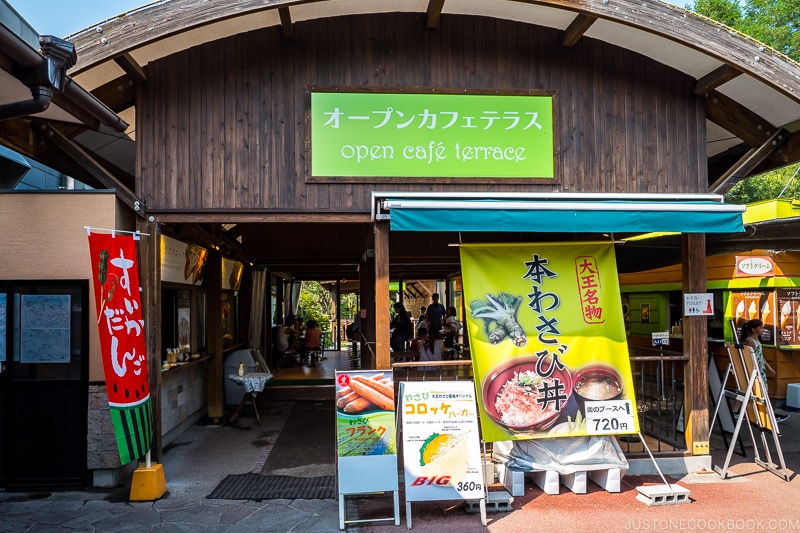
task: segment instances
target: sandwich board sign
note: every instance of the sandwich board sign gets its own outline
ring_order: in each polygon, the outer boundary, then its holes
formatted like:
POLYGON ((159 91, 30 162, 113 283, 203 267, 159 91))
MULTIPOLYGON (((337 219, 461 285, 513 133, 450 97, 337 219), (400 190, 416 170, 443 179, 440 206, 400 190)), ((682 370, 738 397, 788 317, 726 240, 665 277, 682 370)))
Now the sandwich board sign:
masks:
POLYGON ((353 371, 337 371, 335 378, 336 385, 337 477, 340 529, 345 529, 346 524, 380 520, 393 521, 399 526, 399 483, 397 473, 396 435, 394 385, 391 372, 357 370, 353 371), (364 493, 393 492, 394 504, 393 516, 379 519, 357 520, 346 520, 345 495, 364 493))
POLYGON ((407 524, 411 528, 411 501, 464 500, 483 500, 485 496, 485 483, 481 459, 475 389, 472 381, 428 381, 424 382, 402 382, 400 392, 403 444, 403 454, 407 524))

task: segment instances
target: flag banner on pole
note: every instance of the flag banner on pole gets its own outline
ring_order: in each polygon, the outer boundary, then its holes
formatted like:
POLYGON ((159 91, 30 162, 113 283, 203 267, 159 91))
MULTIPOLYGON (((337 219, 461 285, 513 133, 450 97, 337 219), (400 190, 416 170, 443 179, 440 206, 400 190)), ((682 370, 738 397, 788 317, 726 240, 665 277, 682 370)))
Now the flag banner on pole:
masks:
POLYGON ((111 415, 121 461, 123 465, 145 455, 151 448, 153 432, 147 358, 141 302, 136 240, 135 236, 89 232, 89 240, 95 297, 104 373, 111 415))
POLYGON ((483 438, 487 442, 569 436, 630 434, 638 432, 638 422, 613 243, 547 243, 543 244, 465 244, 460 247, 466 314, 483 438))

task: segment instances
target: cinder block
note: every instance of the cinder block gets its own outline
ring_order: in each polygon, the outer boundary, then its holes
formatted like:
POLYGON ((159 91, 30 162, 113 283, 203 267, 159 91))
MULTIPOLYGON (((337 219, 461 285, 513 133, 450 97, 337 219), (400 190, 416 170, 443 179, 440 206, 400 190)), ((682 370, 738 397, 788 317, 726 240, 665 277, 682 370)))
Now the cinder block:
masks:
POLYGON ((560 481, 558 472, 547 470, 541 471, 532 471, 531 476, 535 484, 541 488, 546 494, 553 495, 559 494, 559 487, 560 481))
MULTIPOLYGON (((511 505, 515 499, 507 492, 503 491, 494 491, 492 492, 488 492, 486 502, 486 512, 508 512, 513 510, 511 505)), ((465 511, 472 513, 476 513, 480 512, 480 500, 467 500, 462 504, 465 511)))
POLYGON ((621 489, 621 482, 622 472, 620 468, 612 468, 608 469, 598 470, 588 472, 589 478, 598 485, 607 491, 613 493, 618 493, 621 489))
POLYGON ((523 496, 524 494, 525 473, 521 471, 510 470, 505 464, 498 464, 497 467, 499 480, 508 492, 513 496, 523 496))
POLYGON ((560 476, 561 483, 571 490, 573 493, 580 494, 585 494, 587 491, 586 482, 587 484, 587 472, 583 471, 579 471, 569 474, 564 474, 560 476))
POLYGON ((638 492, 636 499, 650 506, 657 506, 674 504, 691 503, 689 496, 690 490, 675 484, 670 485, 658 485, 637 487, 638 492))

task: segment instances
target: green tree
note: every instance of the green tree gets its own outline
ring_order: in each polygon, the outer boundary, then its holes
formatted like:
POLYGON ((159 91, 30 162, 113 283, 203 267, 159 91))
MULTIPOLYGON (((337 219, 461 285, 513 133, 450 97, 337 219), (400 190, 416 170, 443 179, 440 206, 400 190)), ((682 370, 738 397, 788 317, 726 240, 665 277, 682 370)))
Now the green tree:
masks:
POLYGON ((696 0, 694 4, 687 5, 687 8, 731 27, 775 49, 796 61, 800 61, 800 6, 800 0, 745 0, 741 3, 735 0, 696 0))
POLYGON ((798 180, 800 168, 800 163, 788 166, 743 180, 736 184, 725 196, 726 202, 737 204, 746 204, 776 198, 800 198, 800 180, 798 180))
POLYGON ((330 329, 333 306, 332 294, 317 281, 303 281, 301 287, 300 295, 298 305, 298 315, 302 317, 306 322, 312 319, 317 321, 323 329, 330 329))
POLYGON ((800 61, 800 0, 747 0, 744 9, 744 15, 738 25, 732 26, 751 36, 757 40, 772 47, 796 61, 800 61))
POLYGON ((687 7, 700 14, 733 28, 738 28, 741 22, 742 16, 742 11, 741 6, 737 0, 697 0, 693 6, 687 6, 687 7))
MULTIPOLYGON (((687 8, 731 27, 775 49, 796 61, 800 61, 800 16, 800 0, 745 0, 741 3, 737 0, 696 0, 693 5, 688 5, 687 8)), ((726 201, 739 204, 745 204, 778 197, 793 198, 800 195, 800 185, 795 178, 799 166, 795 164, 741 181, 726 194, 726 201)))

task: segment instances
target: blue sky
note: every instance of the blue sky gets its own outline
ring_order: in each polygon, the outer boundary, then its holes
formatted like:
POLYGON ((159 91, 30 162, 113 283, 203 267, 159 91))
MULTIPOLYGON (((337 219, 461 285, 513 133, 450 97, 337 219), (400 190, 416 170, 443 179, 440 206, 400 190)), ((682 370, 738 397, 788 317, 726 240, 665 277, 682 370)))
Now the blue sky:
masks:
POLYGON ((64 37, 106 19, 152 2, 154 0, 6 0, 40 35, 53 35, 59 37, 64 37))

